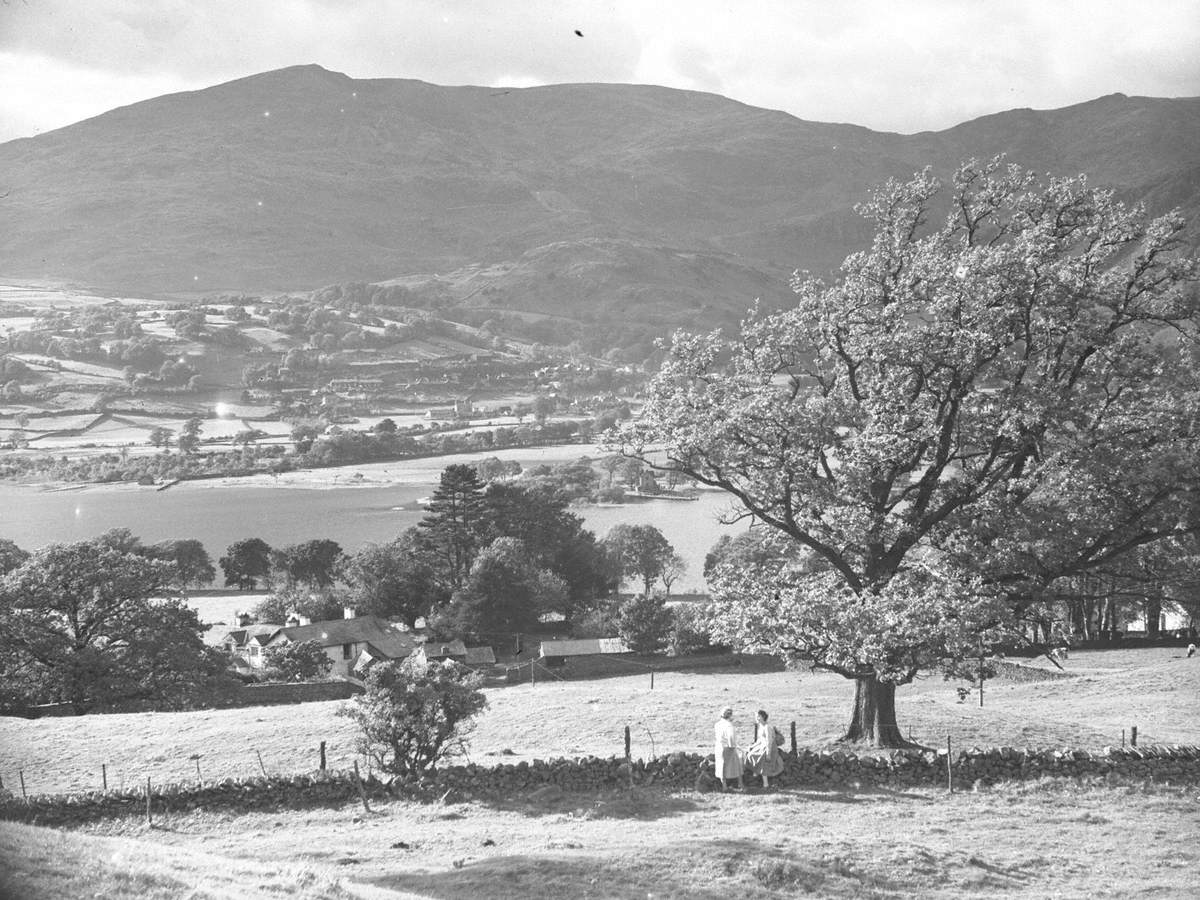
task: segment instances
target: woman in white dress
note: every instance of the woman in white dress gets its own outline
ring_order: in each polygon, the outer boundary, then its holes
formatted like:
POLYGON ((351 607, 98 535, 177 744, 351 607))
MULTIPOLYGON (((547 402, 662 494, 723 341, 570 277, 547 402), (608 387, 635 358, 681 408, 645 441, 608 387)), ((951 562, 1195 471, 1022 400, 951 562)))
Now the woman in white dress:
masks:
POLYGON ((714 753, 716 774, 722 785, 722 790, 728 790, 727 780, 736 778, 739 788, 744 788, 742 759, 736 744, 736 738, 732 721, 733 711, 732 707, 727 706, 722 709, 715 726, 715 738, 714 753))
POLYGON ((782 773, 784 766, 782 756, 779 747, 783 738, 779 731, 773 726, 768 724, 768 714, 764 709, 757 712, 755 741, 746 752, 746 763, 753 773, 762 776, 764 789, 770 786, 769 779, 782 773))

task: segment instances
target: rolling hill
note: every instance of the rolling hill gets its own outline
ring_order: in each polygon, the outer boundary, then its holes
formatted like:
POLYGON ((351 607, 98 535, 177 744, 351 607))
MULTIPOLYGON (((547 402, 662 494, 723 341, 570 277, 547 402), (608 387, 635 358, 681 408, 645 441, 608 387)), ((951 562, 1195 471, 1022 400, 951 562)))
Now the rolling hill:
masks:
POLYGON ((314 66, 298 66, 134 104, 49 133, 0 145, 0 191, 8 228, 0 229, 0 275, 150 293, 309 289, 333 282, 408 279, 415 285, 443 282, 455 302, 545 313, 688 323, 714 322, 740 312, 756 297, 782 303, 792 269, 829 270, 869 235, 851 208, 872 184, 930 165, 946 174, 963 158, 1007 152, 1014 162, 1058 175, 1082 173, 1160 211, 1175 205, 1200 215, 1200 98, 1168 100, 1112 95, 1062 110, 1001 112, 939 132, 888 135, 852 125, 813 123, 709 94, 648 86, 580 84, 518 89, 443 87, 405 79, 358 80, 314 66))

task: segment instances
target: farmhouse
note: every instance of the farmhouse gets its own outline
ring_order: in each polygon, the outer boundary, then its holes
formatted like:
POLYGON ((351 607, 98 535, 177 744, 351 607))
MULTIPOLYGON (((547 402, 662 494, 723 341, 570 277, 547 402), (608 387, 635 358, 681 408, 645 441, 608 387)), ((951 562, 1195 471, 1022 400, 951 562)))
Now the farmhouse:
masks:
POLYGON ((266 623, 262 624, 249 624, 230 631, 222 640, 220 645, 228 654, 251 668, 261 668, 265 665, 263 651, 272 638, 281 630, 282 626, 275 624, 266 623))
POLYGON ((396 660, 406 658, 417 648, 418 642, 413 635, 399 630, 385 619, 375 616, 352 617, 352 611, 346 610, 350 617, 282 628, 266 644, 270 647, 316 640, 333 663, 331 674, 351 677, 361 673, 374 662, 384 660, 396 660))

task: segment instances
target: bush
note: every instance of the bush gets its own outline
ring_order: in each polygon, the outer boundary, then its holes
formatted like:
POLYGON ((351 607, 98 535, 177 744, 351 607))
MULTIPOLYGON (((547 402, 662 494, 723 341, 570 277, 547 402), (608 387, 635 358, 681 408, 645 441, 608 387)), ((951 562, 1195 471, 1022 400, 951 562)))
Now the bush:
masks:
POLYGON ((673 621, 671 610, 665 606, 665 598, 658 594, 645 594, 634 597, 622 604, 617 616, 617 632, 633 652, 643 655, 649 655, 662 649, 666 643, 673 621))
POLYGON ((428 770, 443 758, 462 751, 474 719, 486 706, 486 698, 480 690, 481 678, 465 667, 448 660, 438 665, 411 658, 402 661, 375 665, 368 673, 365 693, 338 712, 354 720, 361 732, 355 750, 370 757, 379 770, 398 776, 411 776, 428 770))
POLYGON ((673 616, 668 642, 668 649, 671 655, 679 657, 705 652, 714 649, 709 632, 708 615, 708 604, 698 605, 678 605, 672 610, 673 616))
POLYGON ((328 674, 334 663, 317 641, 311 640, 297 643, 288 643, 281 646, 267 647, 265 655, 265 666, 272 679, 282 681, 306 681, 322 678, 328 674))

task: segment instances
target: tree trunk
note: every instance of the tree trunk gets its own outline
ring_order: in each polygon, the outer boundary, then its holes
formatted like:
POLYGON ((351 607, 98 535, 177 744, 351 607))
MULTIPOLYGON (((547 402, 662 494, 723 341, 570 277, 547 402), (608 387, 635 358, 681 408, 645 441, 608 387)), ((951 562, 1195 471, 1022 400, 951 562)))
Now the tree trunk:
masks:
POLYGON ((1145 630, 1148 637, 1157 639, 1160 635, 1160 629, 1162 609, 1162 601, 1160 597, 1147 597, 1145 603, 1145 630))
POLYGON ((873 747, 890 748, 912 747, 916 745, 903 737, 896 722, 895 703, 896 684, 881 681, 873 674, 856 678, 856 689, 853 715, 847 732, 841 740, 867 744, 873 747))

